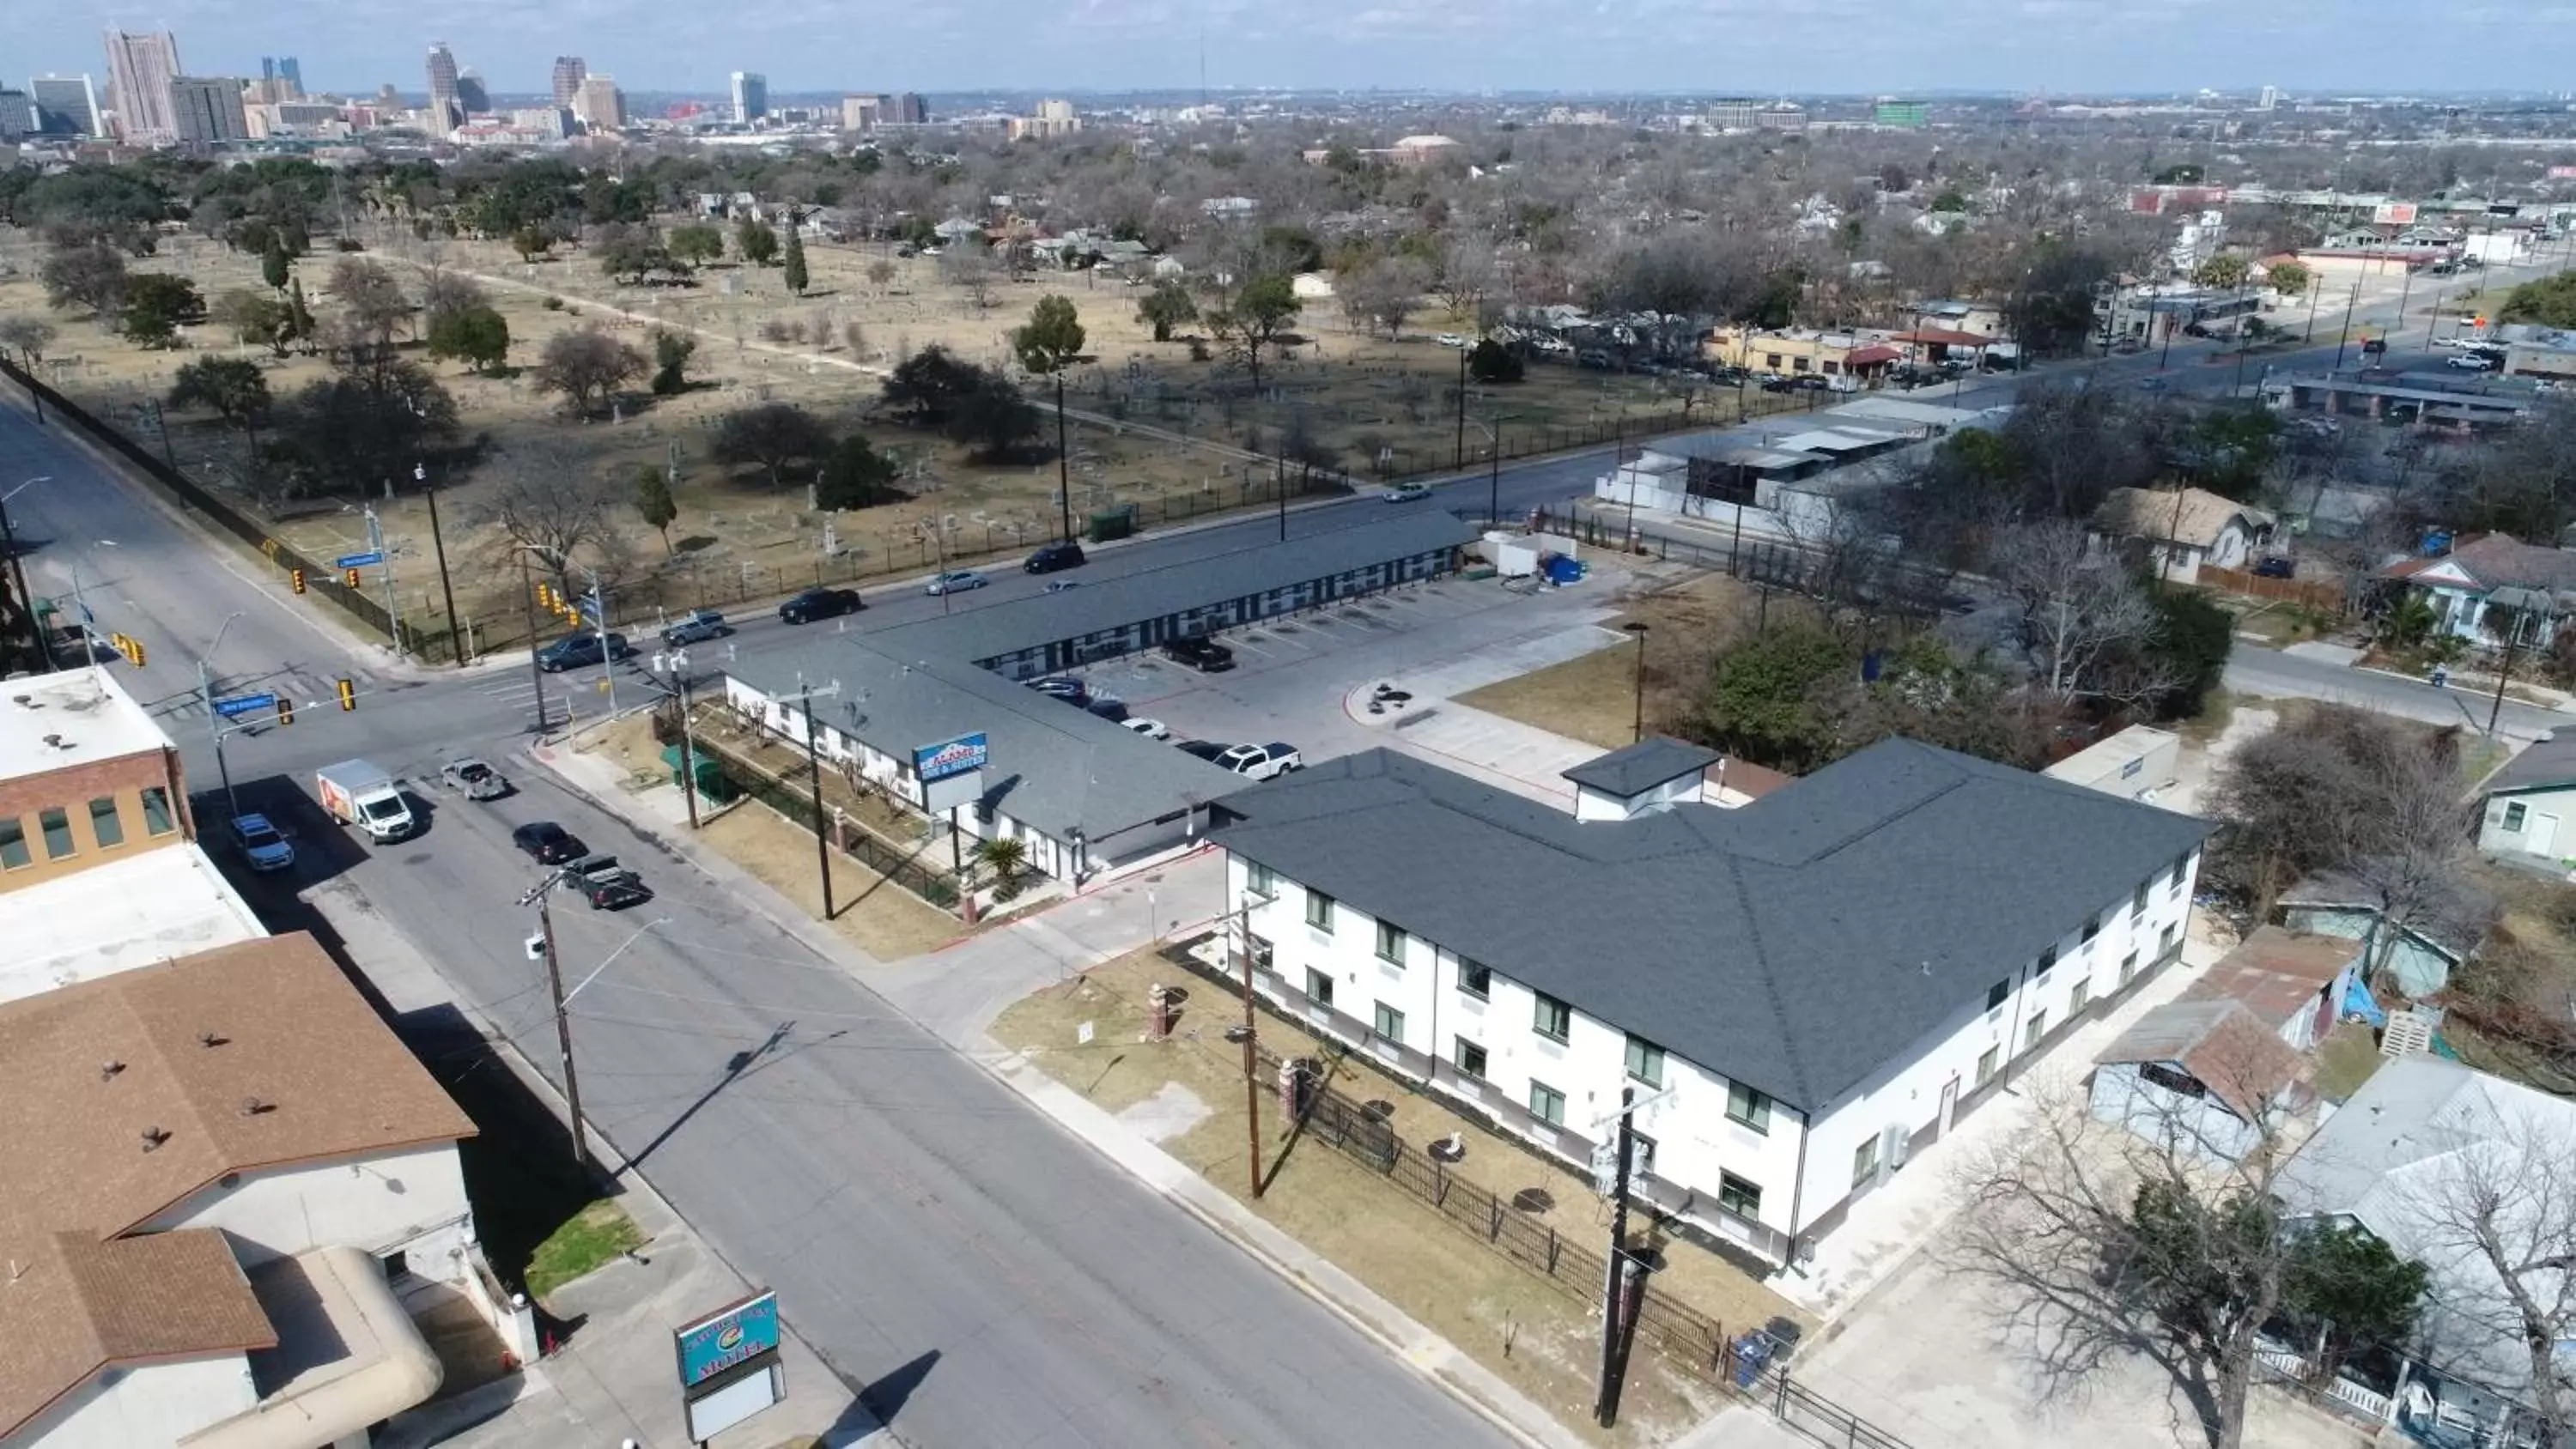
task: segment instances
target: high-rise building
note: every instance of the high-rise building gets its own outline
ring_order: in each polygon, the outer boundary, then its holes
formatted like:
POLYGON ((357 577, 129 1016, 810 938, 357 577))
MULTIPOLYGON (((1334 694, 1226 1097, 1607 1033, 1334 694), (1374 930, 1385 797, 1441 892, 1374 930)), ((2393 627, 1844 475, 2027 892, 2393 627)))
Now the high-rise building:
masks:
POLYGON ((174 35, 168 32, 135 33, 110 31, 105 35, 118 134, 130 144, 165 144, 177 140, 177 126, 172 109, 170 86, 181 72, 174 35))
POLYGON ((623 127, 626 119, 624 95, 611 77, 603 74, 589 74, 583 80, 574 104, 575 113, 586 129, 594 132, 615 131, 623 127))
POLYGON ((28 92, 7 88, 0 88, 0 140, 15 140, 36 133, 39 128, 37 113, 32 97, 28 92))
POLYGON ((843 97, 841 113, 841 130, 855 132, 873 131, 884 118, 886 98, 880 95, 854 95, 843 97))
POLYGON ((733 113, 734 122, 748 124, 769 115, 768 93, 765 76, 757 73, 738 71, 731 74, 733 113))
POLYGON ((578 97, 582 84, 588 73, 585 61, 580 56, 557 56, 554 62, 552 78, 552 93, 556 106, 561 109, 571 109, 578 97))
POLYGON ((926 124, 930 119, 925 100, 919 94, 906 92, 896 96, 889 108, 889 119, 896 123, 914 125, 926 124))
POLYGON ((243 99, 243 81, 233 77, 176 77, 170 82, 169 93, 177 141, 188 144, 218 145, 250 139, 243 99))
POLYGON ((90 76, 85 74, 72 77, 41 76, 31 80, 29 89, 37 111, 38 130, 46 135, 92 137, 101 135, 98 116, 99 109, 90 76))
POLYGON ((279 57, 277 75, 287 86, 290 98, 300 98, 303 94, 299 59, 293 56, 279 57))
POLYGON ((482 79, 476 71, 468 69, 459 73, 456 83, 457 99, 462 112, 468 116, 489 114, 492 110, 488 92, 482 79))
POLYGON ((2272 85, 2266 85, 2261 88, 2258 103, 2258 110, 2269 111, 2276 109, 2279 103, 2280 93, 2277 87, 2272 85))
POLYGON ((458 100, 458 68, 454 56, 444 41, 434 43, 428 54, 429 110, 433 131, 451 129, 463 119, 458 100))

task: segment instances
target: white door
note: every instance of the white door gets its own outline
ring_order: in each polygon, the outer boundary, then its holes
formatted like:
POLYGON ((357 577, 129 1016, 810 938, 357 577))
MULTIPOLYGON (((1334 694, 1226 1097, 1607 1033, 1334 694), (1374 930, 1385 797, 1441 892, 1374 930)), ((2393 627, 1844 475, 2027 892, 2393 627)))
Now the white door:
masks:
POLYGON ((1941 1090, 1939 1118, 1940 1136, 1945 1138, 1952 1128, 1960 1084, 1959 1078, 1954 1074, 1946 1080, 1941 1090))
POLYGON ((2554 857, 2554 838, 2559 822, 2558 816, 2534 812, 2526 837, 2526 849, 2532 854, 2545 857, 2554 857))

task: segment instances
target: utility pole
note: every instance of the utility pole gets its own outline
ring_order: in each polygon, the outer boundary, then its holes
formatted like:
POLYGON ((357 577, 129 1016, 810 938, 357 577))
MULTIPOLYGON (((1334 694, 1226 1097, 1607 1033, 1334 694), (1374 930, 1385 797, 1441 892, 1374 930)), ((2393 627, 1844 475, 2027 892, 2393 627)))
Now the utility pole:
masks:
POLYGON ((1071 542, 1073 535, 1070 513, 1069 457, 1065 408, 1063 369, 1060 363, 1054 370, 1056 401, 1056 419, 1058 423, 1060 502, 1063 541, 1071 542))
POLYGON ((564 874, 559 867, 519 901, 520 906, 535 904, 540 912, 542 951, 552 1005, 569 1114, 569 1125, 576 1166, 586 1173, 593 1168, 580 1103, 574 1050, 550 908, 551 893, 564 874))
POLYGON ((540 647, 533 581, 525 552, 521 551, 520 558, 523 586, 523 600, 526 606, 531 656, 530 661, 532 680, 536 692, 537 730, 541 735, 548 727, 544 692, 545 678, 538 657, 540 647))
POLYGON ((1285 472, 1285 459, 1282 455, 1274 459, 1275 465, 1277 490, 1279 541, 1286 542, 1288 526, 1288 497, 1285 472))
POLYGON ((1468 375, 1468 350, 1462 346, 1459 357, 1459 372, 1456 397, 1456 415, 1453 471, 1462 470, 1464 457, 1465 415, 1468 375))
POLYGON ((216 697, 210 658, 219 646, 230 625, 242 616, 242 611, 236 611, 225 618, 204 654, 197 660, 201 703, 207 717, 210 739, 218 764, 220 781, 226 793, 228 810, 233 817, 241 814, 222 749, 225 733, 215 707, 216 697))
POLYGON ((1242 1050, 1247 1105, 1249 1186, 1253 1200, 1263 1196, 1262 1143, 1260 1128, 1260 1090, 1255 1026, 1254 961, 1249 923, 1250 897, 1248 891, 1240 902, 1236 913, 1242 962, 1242 1003, 1244 1012, 1242 1050))
POLYGON ((1499 497, 1500 429, 1503 418, 1496 417, 1489 462, 1489 504, 1488 527, 1499 527, 1499 497))
POLYGON ((1624 1334, 1623 1288, 1629 1265, 1627 1246, 1627 1206, 1632 1150, 1631 1118, 1635 1105, 1634 1087, 1623 1083, 1614 1139, 1616 1156, 1611 1181, 1611 1221, 1603 1303, 1603 1325, 1595 1422, 1606 1428, 1616 1423, 1622 1377, 1619 1347, 1624 1334))
MULTIPOLYGON (((387 552, 380 519, 371 504, 364 511, 370 550, 380 555, 378 563, 392 638, 391 642, 398 656, 408 652, 405 647, 399 605, 398 592, 391 555, 387 552)), ((391 487, 389 481, 387 491, 390 497, 391 487)))
POLYGON ((680 665, 676 669, 680 710, 681 744, 684 797, 692 830, 700 829, 693 745, 693 732, 689 683, 683 651, 680 665))
POLYGON ((49 672, 55 668, 53 653, 42 622, 36 615, 34 597, 30 594, 22 558, 15 544, 14 532, 8 518, 6 499, 33 483, 50 481, 46 478, 29 479, 0 497, 0 550, 5 552, 16 586, 16 608, 34 636, 49 672))
POLYGON ((809 761, 809 782, 812 798, 819 878, 824 920, 828 923, 835 915, 829 853, 831 844, 827 822, 827 808, 821 793, 819 759, 819 737, 811 705, 814 698, 836 696, 841 688, 838 682, 820 688, 803 684, 800 678, 798 690, 791 698, 802 704, 809 761))
POLYGON ((461 669, 468 663, 463 637, 462 626, 457 614, 450 575, 444 552, 443 538, 436 500, 436 490, 428 485, 425 464, 415 463, 415 480, 421 484, 427 504, 446 615, 451 652, 456 666, 461 669))
POLYGON ((2357 304, 2361 278, 2357 270, 2349 297, 2341 334, 2339 335, 2337 351, 2329 372, 2339 371, 2349 339, 2357 304))

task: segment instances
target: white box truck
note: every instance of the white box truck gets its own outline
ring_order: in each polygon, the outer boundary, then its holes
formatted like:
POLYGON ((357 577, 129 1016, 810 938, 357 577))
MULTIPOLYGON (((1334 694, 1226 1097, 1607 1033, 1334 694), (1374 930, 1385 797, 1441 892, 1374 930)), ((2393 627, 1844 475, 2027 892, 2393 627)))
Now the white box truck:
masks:
POLYGON ((323 768, 316 773, 317 793, 323 808, 337 821, 357 828, 379 844, 402 839, 411 833, 416 823, 402 790, 388 772, 363 760, 349 760, 323 768))

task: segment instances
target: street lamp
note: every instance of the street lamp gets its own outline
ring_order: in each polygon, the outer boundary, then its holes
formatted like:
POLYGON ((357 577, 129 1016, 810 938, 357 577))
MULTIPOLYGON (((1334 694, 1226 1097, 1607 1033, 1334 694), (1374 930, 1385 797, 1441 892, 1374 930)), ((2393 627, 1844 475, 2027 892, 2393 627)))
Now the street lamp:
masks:
POLYGON ((449 571, 444 552, 443 538, 436 501, 436 490, 429 486, 425 463, 416 461, 414 472, 415 481, 420 486, 427 504, 445 606, 451 654, 460 670, 468 663, 463 645, 462 626, 457 614, 449 571))
POLYGON ((5 551, 14 578, 19 610, 28 622, 49 672, 55 667, 50 643, 34 611, 34 604, 6 509, 7 501, 26 489, 51 480, 50 475, 40 475, 26 480, 0 496, 0 549, 5 551))
POLYGON ((1489 502, 1488 525, 1499 525, 1499 490, 1500 426, 1515 415, 1508 413, 1498 413, 1489 422, 1475 421, 1474 425, 1487 436, 1489 444, 1489 502))
POLYGON ((1643 706, 1643 672, 1646 638, 1650 626, 1643 622, 1631 622, 1622 626, 1623 631, 1629 633, 1636 643, 1633 678, 1634 714, 1632 729, 1632 744, 1642 742, 1643 706))

